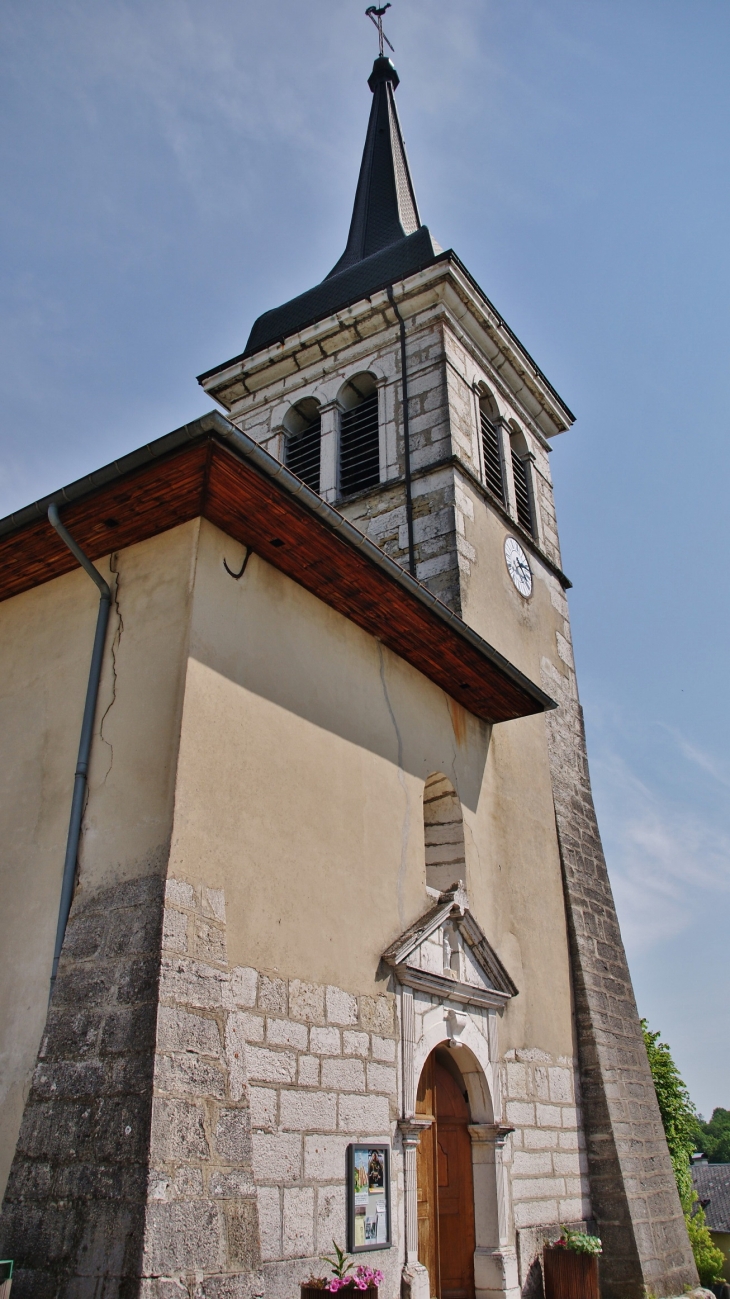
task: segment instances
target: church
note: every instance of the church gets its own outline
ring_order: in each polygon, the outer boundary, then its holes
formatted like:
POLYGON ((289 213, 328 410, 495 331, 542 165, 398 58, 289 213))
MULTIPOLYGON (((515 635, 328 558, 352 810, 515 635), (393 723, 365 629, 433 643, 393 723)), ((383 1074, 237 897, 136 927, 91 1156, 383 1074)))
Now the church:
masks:
POLYGON ((647 1061, 593 806, 549 464, 551 444, 574 423, 569 409, 454 251, 441 248, 421 218, 396 106, 397 71, 382 49, 369 78, 371 109, 349 233, 343 254, 319 285, 258 318, 242 351, 199 376, 212 412, 0 521, 0 683, 2 888, 0 1253, 14 1260, 16 1299, 295 1299, 335 1243, 381 1274, 380 1299, 533 1299, 542 1295, 541 1252, 568 1225, 600 1234, 602 1299, 677 1295, 697 1280, 647 1061))

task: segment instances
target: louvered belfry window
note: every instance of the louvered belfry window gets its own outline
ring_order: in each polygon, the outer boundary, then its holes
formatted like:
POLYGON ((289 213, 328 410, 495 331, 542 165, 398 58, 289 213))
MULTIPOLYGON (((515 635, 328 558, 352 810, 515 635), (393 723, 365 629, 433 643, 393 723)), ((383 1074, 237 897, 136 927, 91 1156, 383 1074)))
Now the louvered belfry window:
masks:
POLYGON ((340 429, 340 493, 344 496, 353 494, 378 484, 380 480, 379 444, 378 395, 377 390, 361 400, 358 404, 342 413, 340 429))
POLYGON ((320 489, 321 418, 317 415, 301 432, 288 434, 286 440, 286 466, 315 492, 319 493, 320 489))
POLYGON ((516 450, 512 447, 512 464, 518 522, 528 531, 532 534, 533 530, 532 515, 527 475, 527 468, 525 459, 518 454, 516 450))
POLYGON ((481 424, 485 477, 486 483, 490 490, 504 503, 505 499, 501 457, 497 429, 482 406, 480 408, 481 424))

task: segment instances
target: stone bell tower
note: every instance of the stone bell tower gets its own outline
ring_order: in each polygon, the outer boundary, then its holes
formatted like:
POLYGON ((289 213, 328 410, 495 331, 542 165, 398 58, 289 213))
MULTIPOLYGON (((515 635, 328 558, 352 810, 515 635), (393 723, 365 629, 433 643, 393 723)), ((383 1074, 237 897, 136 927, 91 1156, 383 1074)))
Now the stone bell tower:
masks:
MULTIPOLYGON (((562 570, 549 463, 550 441, 573 424, 571 412, 454 252, 442 250, 421 221, 395 103, 398 74, 388 58, 379 57, 368 80, 373 98, 349 235, 344 253, 320 285, 258 318, 242 354, 200 376, 202 388, 224 407, 231 421, 275 456, 430 589, 445 604, 550 695, 558 707, 546 714, 543 735, 561 857, 592 1211, 604 1245, 602 1288, 603 1298, 675 1294, 697 1280, 646 1057, 593 805, 572 651, 566 592, 571 584, 562 570)), ((491 738, 499 761, 509 765, 513 732, 498 727, 491 738)), ((536 863, 531 886, 540 888, 536 863)))

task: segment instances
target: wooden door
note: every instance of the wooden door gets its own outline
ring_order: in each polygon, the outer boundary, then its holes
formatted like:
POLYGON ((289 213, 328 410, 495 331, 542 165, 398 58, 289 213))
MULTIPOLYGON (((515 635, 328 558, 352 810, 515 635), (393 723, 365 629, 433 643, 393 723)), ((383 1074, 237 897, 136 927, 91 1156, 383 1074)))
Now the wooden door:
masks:
POLYGON ((440 1299, 474 1299, 474 1260, 475 1238, 473 1185, 469 1106, 461 1086, 452 1073, 436 1060, 434 1067, 434 1087, 436 1104, 437 1182, 440 1299))
POLYGON ((419 1081, 416 1105, 416 1113, 433 1119, 432 1125, 421 1133, 416 1158, 418 1227, 418 1261, 427 1268, 430 1280, 430 1293, 433 1299, 440 1299, 438 1230, 436 1156, 436 1137, 434 1075, 435 1060, 433 1054, 427 1059, 419 1081))
POLYGON ((418 1257, 429 1273, 432 1299, 474 1299, 474 1254, 475 1244, 474 1211, 469 1107, 462 1088, 450 1069, 439 1062, 435 1052, 426 1061, 419 1083, 416 1107, 417 1114, 434 1118, 432 1125, 421 1134, 417 1153, 418 1257))

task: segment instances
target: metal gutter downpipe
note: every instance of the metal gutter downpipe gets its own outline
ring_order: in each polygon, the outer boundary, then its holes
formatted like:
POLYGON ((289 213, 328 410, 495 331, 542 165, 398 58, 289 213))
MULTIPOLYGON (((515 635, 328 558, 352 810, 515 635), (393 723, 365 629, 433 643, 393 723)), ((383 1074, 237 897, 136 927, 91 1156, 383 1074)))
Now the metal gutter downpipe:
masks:
POLYGON ((104 649, 112 596, 108 585, 62 524, 55 503, 48 507, 48 519, 65 544, 101 592, 78 751, 62 882, 58 920, 49 992, 49 1003, 52 998, 60 956, 71 906, 76 875, 79 840, 87 786, 89 760, 99 687, 104 649))
POLYGON ((392 286, 388 286, 387 291, 390 302, 399 323, 400 332, 404 444, 404 466, 409 568, 412 577, 416 578, 416 569, 414 539, 410 449, 409 413, 406 356, 406 330, 404 320, 395 301, 392 286))

